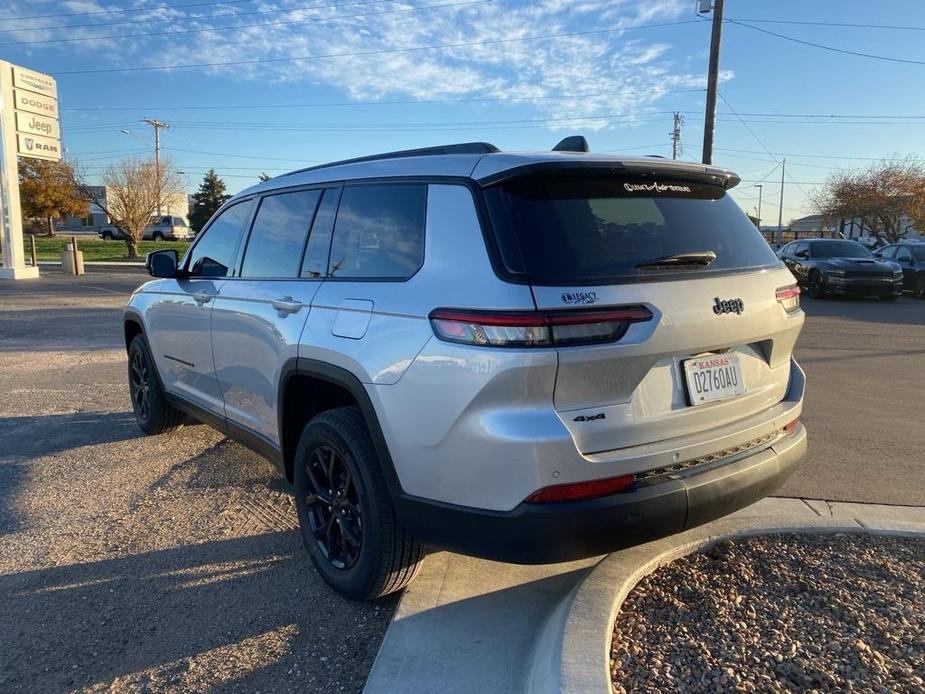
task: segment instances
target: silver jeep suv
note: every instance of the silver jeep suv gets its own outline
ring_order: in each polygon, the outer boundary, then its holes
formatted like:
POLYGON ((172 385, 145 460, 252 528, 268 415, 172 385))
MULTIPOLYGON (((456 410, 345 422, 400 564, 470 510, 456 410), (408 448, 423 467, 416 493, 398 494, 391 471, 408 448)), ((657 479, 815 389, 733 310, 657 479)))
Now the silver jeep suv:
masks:
POLYGON ((806 453, 806 433, 800 422, 805 376, 790 355, 804 320, 794 279, 727 192, 740 180, 728 170, 658 159, 591 155, 581 137, 568 139, 550 153, 504 153, 484 142, 392 153, 295 171, 247 189, 221 207, 181 260, 173 250, 158 251, 147 258, 154 280, 137 289, 124 312, 132 402, 139 426, 151 435, 177 428, 187 416, 208 423, 282 466, 294 489, 302 535, 316 568, 333 588, 349 598, 370 599, 402 588, 414 577, 425 545, 517 563, 547 563, 592 556, 681 531, 748 505, 776 490, 806 453))

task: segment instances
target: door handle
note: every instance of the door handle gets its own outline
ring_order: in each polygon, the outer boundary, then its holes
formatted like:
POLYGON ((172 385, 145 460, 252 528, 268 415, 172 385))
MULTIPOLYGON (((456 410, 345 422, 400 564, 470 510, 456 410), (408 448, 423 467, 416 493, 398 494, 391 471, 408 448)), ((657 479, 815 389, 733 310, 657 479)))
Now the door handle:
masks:
POLYGON ((203 292, 193 294, 193 297, 199 306, 202 306, 212 301, 215 295, 203 292))
POLYGON ((288 313, 286 314, 297 313, 303 306, 303 302, 295 301, 290 295, 276 300, 272 301, 273 308, 282 313, 288 313))

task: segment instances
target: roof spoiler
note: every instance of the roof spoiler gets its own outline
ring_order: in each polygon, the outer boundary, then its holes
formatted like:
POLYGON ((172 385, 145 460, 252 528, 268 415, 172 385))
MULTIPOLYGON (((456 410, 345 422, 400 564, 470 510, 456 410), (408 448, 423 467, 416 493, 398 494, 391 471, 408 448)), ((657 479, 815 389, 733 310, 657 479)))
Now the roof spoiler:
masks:
POLYGON ((585 153, 589 152, 589 145, 587 140, 584 136, 578 135, 563 138, 551 151, 564 152, 576 152, 585 153))

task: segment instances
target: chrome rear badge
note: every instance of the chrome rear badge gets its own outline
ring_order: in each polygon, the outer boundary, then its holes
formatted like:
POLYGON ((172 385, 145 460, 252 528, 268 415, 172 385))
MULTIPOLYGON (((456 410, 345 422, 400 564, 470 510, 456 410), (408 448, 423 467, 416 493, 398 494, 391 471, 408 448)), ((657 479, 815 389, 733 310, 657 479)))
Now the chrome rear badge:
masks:
POLYGON ((578 422, 585 422, 606 419, 606 414, 603 412, 592 415, 580 415, 575 417, 573 421, 578 422))
POLYGON ((722 300, 715 296, 712 310, 716 315, 720 315, 728 313, 734 313, 738 315, 743 314, 745 306, 742 298, 724 299, 722 300))
POLYGON ((597 291, 573 291, 571 292, 563 292, 561 296, 563 303, 571 305, 582 304, 592 304, 598 301, 597 291))

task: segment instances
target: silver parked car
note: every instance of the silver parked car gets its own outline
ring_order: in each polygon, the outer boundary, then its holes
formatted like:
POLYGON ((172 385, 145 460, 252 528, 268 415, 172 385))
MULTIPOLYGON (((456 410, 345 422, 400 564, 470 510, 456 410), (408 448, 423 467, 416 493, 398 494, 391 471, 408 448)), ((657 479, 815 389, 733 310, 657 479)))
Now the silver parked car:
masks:
MULTIPOLYGON (((169 215, 154 215, 144 229, 142 235, 142 239, 158 241, 171 240, 190 240, 196 235, 181 216, 169 215)), ((100 228, 98 235, 104 240, 125 239, 127 234, 117 225, 108 225, 100 228)))
POLYGON ((727 170, 654 158, 590 155, 583 138, 569 138, 552 152, 520 154, 477 143, 379 155, 296 171, 242 191, 219 210, 181 260, 172 249, 149 254, 149 270, 157 279, 137 289, 124 312, 132 402, 139 427, 151 434, 177 428, 188 414, 217 428, 281 465, 293 485, 304 542, 320 574, 342 595, 368 600, 397 590, 411 581, 426 545, 517 563, 546 563, 591 556, 672 534, 737 510, 775 491, 804 456, 807 436, 800 422, 805 377, 791 354, 804 319, 793 277, 727 192, 740 180, 727 170))

